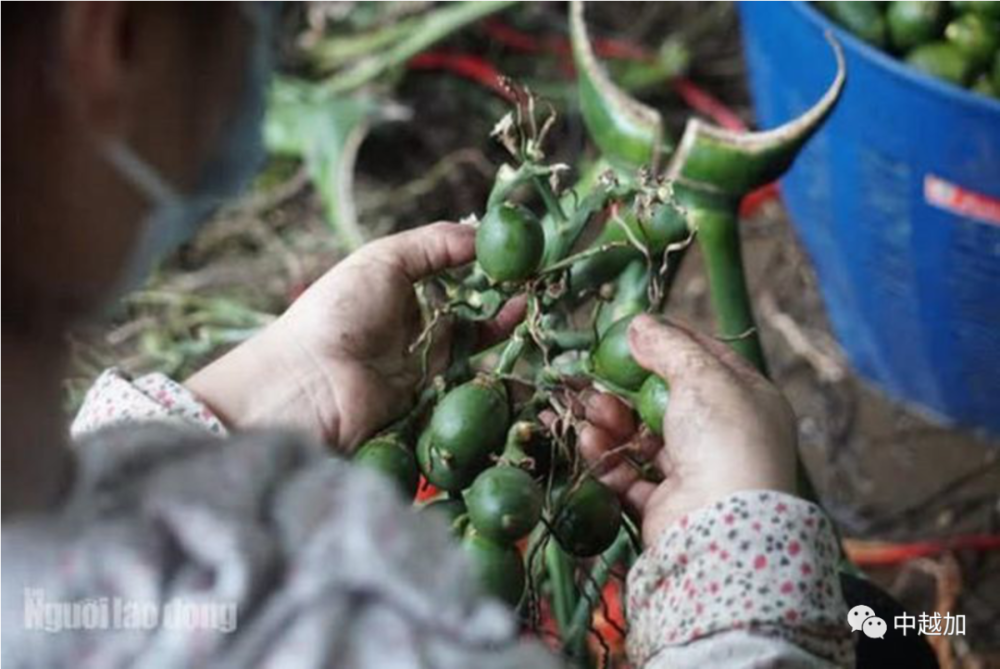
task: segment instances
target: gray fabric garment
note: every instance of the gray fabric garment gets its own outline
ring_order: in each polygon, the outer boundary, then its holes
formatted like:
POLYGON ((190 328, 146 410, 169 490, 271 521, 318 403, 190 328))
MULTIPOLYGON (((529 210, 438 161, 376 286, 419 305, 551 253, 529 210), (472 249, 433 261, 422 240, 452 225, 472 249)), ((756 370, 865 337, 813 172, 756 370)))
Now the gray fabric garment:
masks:
POLYGON ((3 663, 8 666, 220 665, 225 666, 462 667, 555 666, 555 658, 538 644, 519 642, 512 614, 499 604, 478 597, 460 551, 455 550, 441 521, 406 508, 387 484, 368 472, 355 470, 299 437, 277 433, 248 434, 221 441, 204 433, 160 425, 127 426, 95 432, 78 445, 79 472, 74 488, 59 513, 6 523, 3 529, 3 663), (150 630, 90 629, 55 632, 26 628, 25 588, 44 593, 45 602, 76 602, 94 597, 163 604, 173 601, 236 603, 236 627, 233 631, 154 628, 150 630))

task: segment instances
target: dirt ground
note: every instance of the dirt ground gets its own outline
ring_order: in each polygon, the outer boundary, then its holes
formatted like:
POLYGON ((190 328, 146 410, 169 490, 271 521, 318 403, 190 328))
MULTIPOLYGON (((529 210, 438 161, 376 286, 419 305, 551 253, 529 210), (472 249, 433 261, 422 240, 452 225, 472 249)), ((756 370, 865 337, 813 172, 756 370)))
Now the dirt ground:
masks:
MULTIPOLYGON (((776 380, 791 401, 799 418, 801 451, 828 510, 850 539, 911 542, 1000 531, 1000 443, 939 427, 890 402, 852 373, 832 337, 813 273, 780 203, 772 202, 744 223, 745 256, 764 345, 776 380)), ((98 370, 113 362, 134 373, 158 368, 180 378, 278 313, 309 282, 342 255, 302 174, 293 169, 268 196, 253 196, 220 219, 170 263, 112 329, 87 330, 76 337, 77 373, 67 382, 71 407, 98 370)), ((504 106, 470 82, 437 73, 412 73, 399 82, 393 97, 411 111, 413 121, 378 128, 364 145, 359 160, 357 196, 360 218, 373 236, 439 218, 457 218, 482 206, 500 154, 488 145, 487 133, 504 106)), ((752 122, 735 19, 729 5, 687 3, 616 3, 588 10, 594 33, 656 48, 664 35, 681 28, 688 31, 693 57, 688 76, 752 122)), ((916 613, 946 606, 968 617, 966 637, 958 637, 952 650, 969 666, 1000 665, 1000 555, 959 550, 870 572, 916 613)), ((674 316, 708 327, 707 286, 695 252, 686 260, 669 308, 674 316)), ((448 46, 476 50, 514 76, 538 72, 539 62, 510 57, 473 28, 448 46)), ((530 5, 516 18, 523 29, 565 34, 565 18, 560 5, 530 5)), ((668 87, 646 96, 675 128, 690 114, 668 87)), ((573 156, 584 140, 579 118, 569 112, 560 124, 558 153, 573 156)), ((562 76, 550 63, 545 73, 562 76)))

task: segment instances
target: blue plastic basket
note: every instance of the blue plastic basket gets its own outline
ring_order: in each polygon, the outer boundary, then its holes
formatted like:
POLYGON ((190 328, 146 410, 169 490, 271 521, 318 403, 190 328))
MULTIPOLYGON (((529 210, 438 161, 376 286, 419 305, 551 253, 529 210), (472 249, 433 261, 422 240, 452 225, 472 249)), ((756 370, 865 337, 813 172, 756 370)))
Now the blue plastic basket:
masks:
POLYGON ((771 128, 802 112, 824 92, 836 65, 823 31, 832 30, 845 49, 848 75, 843 99, 823 130, 810 143, 780 186, 798 233, 812 259, 835 333, 857 371, 895 398, 939 419, 1000 434, 1000 103, 928 77, 846 33, 804 2, 743 2, 739 3, 752 92, 760 125, 771 128))

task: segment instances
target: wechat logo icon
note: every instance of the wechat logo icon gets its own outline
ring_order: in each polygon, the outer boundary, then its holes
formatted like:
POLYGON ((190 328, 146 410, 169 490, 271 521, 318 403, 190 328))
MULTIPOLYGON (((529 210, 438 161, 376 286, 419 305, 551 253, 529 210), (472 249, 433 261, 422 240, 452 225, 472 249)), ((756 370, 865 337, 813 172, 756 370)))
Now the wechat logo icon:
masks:
POLYGON ((851 628, 852 632, 861 631, 870 638, 874 639, 876 638, 883 639, 887 629, 887 625, 885 621, 876 615, 872 608, 865 605, 857 605, 850 610, 848 614, 848 623, 851 628))
POLYGON ((882 619, 876 616, 872 616, 864 621, 862 628, 864 634, 870 638, 875 639, 875 638, 884 639, 887 628, 886 622, 882 619))

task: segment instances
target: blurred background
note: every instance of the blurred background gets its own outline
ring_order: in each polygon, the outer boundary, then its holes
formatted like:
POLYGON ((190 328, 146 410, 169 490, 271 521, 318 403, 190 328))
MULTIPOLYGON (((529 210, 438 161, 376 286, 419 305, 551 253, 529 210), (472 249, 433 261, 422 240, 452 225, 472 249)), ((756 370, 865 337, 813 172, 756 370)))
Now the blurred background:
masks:
MULTIPOLYGON (((552 103, 560 115, 550 143, 555 159, 577 166, 587 150, 569 50, 566 4, 559 3, 316 2, 290 12, 283 51, 286 73, 273 92, 266 134, 273 158, 250 194, 219 215, 201 235, 164 264, 144 289, 130 296, 111 327, 78 331, 74 337, 74 375, 66 382, 66 409, 74 412, 90 382, 105 368, 114 365, 134 374, 158 370, 180 380, 274 318, 314 279, 367 239, 441 219, 454 220, 481 211, 504 152, 489 139, 490 130, 508 108, 496 76, 507 75, 552 103)), ((854 373, 831 328, 814 268, 787 216, 779 188, 769 188, 745 202, 742 232, 751 288, 771 372, 797 411, 802 453, 827 509, 848 536, 852 558, 912 610, 966 614, 966 635, 935 639, 943 666, 977 667, 1000 663, 1000 552, 994 547, 1000 528, 1000 441, 936 424, 894 402, 854 373)), ((676 136, 692 114, 729 127, 756 127, 737 8, 729 3, 615 3, 588 4, 587 18, 597 53, 620 85, 659 110, 676 136)), ((670 304, 671 315, 710 329, 707 288, 696 250, 685 262, 670 304)))

